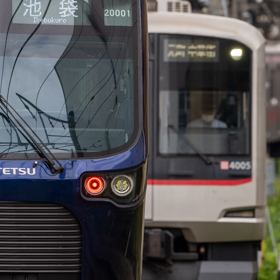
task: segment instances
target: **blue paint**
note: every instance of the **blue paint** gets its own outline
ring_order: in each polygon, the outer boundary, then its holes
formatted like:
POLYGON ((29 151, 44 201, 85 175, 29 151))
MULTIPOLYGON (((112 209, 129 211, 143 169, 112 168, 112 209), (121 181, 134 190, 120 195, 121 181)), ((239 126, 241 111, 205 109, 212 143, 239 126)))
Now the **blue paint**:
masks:
POLYGON ((87 201, 82 198, 79 191, 80 185, 80 177, 84 172, 103 171, 113 171, 127 169, 140 166, 146 162, 146 150, 145 139, 142 133, 137 142, 132 148, 121 154, 106 158, 96 159, 68 160, 62 160, 61 162, 65 169, 65 173, 53 175, 42 160, 34 169, 33 165, 34 161, 18 161, 4 160, 0 161, 0 196, 0 201, 7 201, 49 202, 62 205, 71 211, 80 223, 83 235, 82 280, 100 279, 96 272, 100 273, 100 269, 107 271, 103 276, 104 280, 115 279, 112 277, 122 277, 116 274, 114 263, 119 265, 127 264, 124 270, 128 269, 132 274, 131 279, 138 279, 140 271, 131 265, 136 256, 141 261, 141 236, 138 232, 142 230, 143 214, 143 203, 141 200, 138 205, 132 209, 119 209, 108 202, 101 202, 87 201), (110 248, 100 246, 107 243, 116 250, 116 256, 108 254, 110 248), (24 170, 28 170, 32 173, 36 171, 35 175, 19 175, 24 170), (130 250, 130 255, 124 255, 124 253, 127 249, 130 250), (107 260, 103 259, 105 255, 109 258, 107 260), (120 260, 112 260, 117 256, 120 260), (3 170, 8 173, 3 175, 3 170))

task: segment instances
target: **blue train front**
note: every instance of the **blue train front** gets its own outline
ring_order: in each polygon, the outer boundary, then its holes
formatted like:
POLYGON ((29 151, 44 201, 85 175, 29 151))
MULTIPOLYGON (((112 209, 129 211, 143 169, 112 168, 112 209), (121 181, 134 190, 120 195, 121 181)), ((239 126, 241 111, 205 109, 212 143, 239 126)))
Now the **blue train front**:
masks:
POLYGON ((146 186, 147 140, 147 82, 146 19, 144 3, 138 0, 93 0, 55 1, 3 0, 0 12, 0 202, 0 280, 44 280, 141 279, 143 219, 143 204, 146 186))

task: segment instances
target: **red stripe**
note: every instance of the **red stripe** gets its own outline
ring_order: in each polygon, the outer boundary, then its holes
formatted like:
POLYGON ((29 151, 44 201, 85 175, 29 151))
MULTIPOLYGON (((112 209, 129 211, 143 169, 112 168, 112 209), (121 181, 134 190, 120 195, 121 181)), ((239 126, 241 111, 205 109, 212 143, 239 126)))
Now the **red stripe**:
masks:
POLYGON ((214 185, 219 186, 232 186, 244 184, 251 182, 253 180, 250 178, 245 178, 247 179, 227 180, 178 180, 170 179, 172 180, 164 179, 150 179, 147 181, 148 185, 177 185, 175 186, 184 185, 191 185, 210 186, 214 185))

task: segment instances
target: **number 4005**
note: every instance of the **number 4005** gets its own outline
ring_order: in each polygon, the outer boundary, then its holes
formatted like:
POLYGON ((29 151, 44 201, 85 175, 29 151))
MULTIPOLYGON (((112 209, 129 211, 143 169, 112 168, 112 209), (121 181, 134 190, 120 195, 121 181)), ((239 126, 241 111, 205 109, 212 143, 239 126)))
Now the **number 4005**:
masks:
POLYGON ((229 165, 229 169, 234 170, 251 170, 251 162, 249 161, 231 161, 229 165))

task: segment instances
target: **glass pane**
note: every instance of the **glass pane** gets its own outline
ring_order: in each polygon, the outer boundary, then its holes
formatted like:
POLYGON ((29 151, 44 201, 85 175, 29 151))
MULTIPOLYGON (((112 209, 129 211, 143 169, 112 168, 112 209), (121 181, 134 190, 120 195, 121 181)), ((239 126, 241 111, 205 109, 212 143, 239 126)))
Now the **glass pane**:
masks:
POLYGON ((250 145, 248 139, 249 129, 249 111, 248 104, 249 92, 228 92, 222 91, 218 92, 204 91, 160 91, 160 144, 159 149, 161 154, 195 154, 199 151, 205 154, 248 154, 250 145))
MULTIPOLYGON (((137 45, 137 29, 135 13, 132 1, 117 0, 116 5, 111 1, 105 1, 101 6, 97 5, 104 13, 104 17, 95 18, 95 7, 90 7, 90 1, 74 1, 77 5, 77 9, 68 10, 67 23, 49 24, 41 20, 41 25, 31 22, 30 13, 45 13, 45 20, 48 16, 59 17, 60 8, 57 2, 48 7, 40 1, 35 1, 36 6, 22 6, 17 11, 16 6, 24 2, 13 0, 13 10, 18 16, 13 18, 13 26, 6 26, 7 33, 0 33, 0 78, 1 93, 38 135, 53 153, 75 156, 107 155, 127 146, 137 134, 136 120, 137 112, 135 112, 138 90, 137 75, 138 55, 133 46, 137 45), (120 14, 130 18, 120 21, 113 19, 120 14), (104 8, 109 9, 109 21, 107 21, 104 8), (24 17, 25 11, 28 20, 24 17), (121 10, 122 4, 125 12, 121 10), (23 28, 18 28, 20 23, 23 28)), ((6 108, 1 108, 0 113, 0 154, 34 152, 34 148, 22 130, 11 120, 6 108)))
POLYGON ((251 95, 251 51, 245 46, 234 41, 192 36, 161 36, 160 65, 159 88, 159 120, 160 124, 159 151, 162 155, 173 154, 195 154, 200 153, 212 155, 241 155, 250 154, 250 141, 251 109, 250 105, 251 95), (231 54, 232 50, 242 50, 241 57, 237 58, 231 54))

